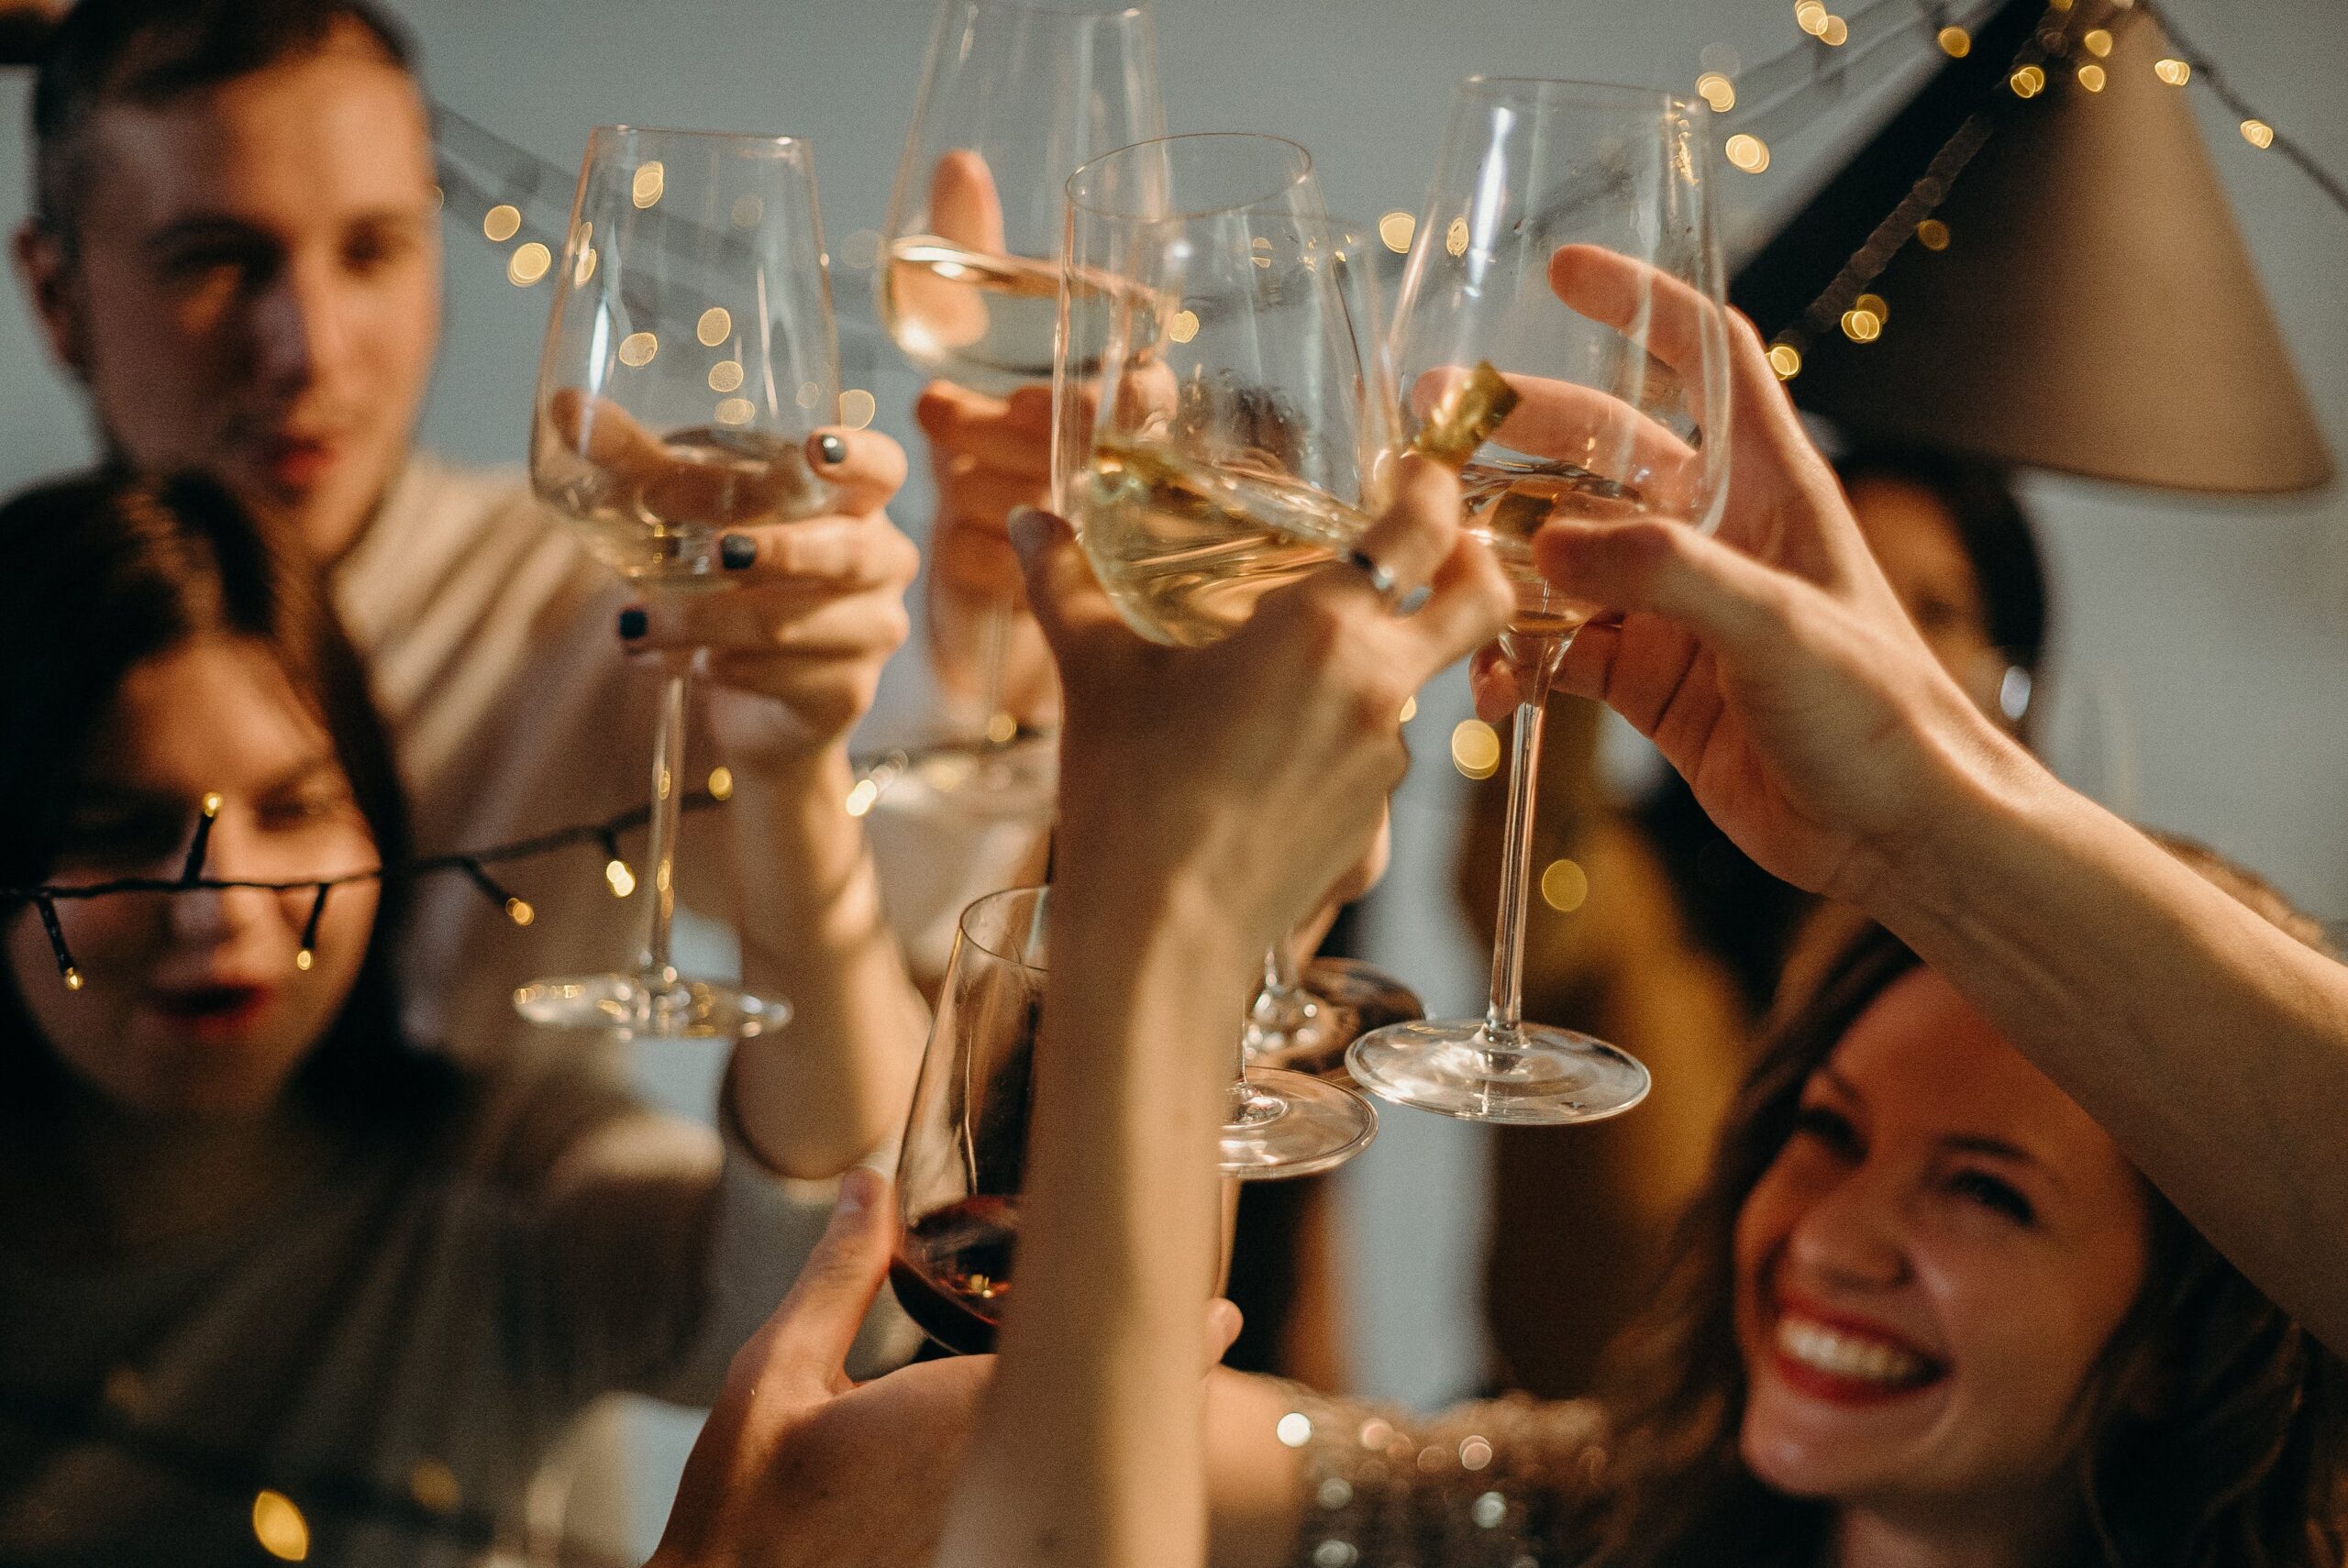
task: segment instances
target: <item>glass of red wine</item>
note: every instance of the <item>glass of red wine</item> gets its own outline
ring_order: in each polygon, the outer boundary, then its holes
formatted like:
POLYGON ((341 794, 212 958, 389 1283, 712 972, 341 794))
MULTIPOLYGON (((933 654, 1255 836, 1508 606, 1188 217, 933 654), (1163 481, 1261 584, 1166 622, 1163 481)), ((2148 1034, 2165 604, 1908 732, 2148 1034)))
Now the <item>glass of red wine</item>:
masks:
POLYGON ((891 1270, 892 1287, 903 1309, 938 1345, 957 1354, 988 1353, 1007 1302, 1028 1131, 1033 1053, 1043 1007, 1047 888, 1019 888, 993 893, 972 903, 961 915, 907 1123, 896 1180, 903 1228, 891 1270))

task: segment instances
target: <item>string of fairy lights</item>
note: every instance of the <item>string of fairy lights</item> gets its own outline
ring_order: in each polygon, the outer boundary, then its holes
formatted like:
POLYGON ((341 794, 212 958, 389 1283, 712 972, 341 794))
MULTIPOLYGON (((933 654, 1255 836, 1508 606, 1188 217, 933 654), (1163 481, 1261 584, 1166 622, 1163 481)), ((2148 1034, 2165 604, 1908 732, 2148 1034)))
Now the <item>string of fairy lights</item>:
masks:
MULTIPOLYGON (((2104 25, 2075 30, 2075 0, 2049 0, 2046 13, 2024 39, 1987 101, 1956 127, 1899 203, 1804 311, 1773 338, 1768 358, 1781 381, 1800 374, 1804 348, 1837 328, 1853 342, 1874 342, 1888 324, 1889 304, 1868 289, 1906 243, 1944 251, 1954 238, 1948 225, 1934 215, 1965 167, 2016 107, 2046 93, 2053 71, 2068 68, 2081 90, 2099 94, 2109 86, 2113 35, 2104 25)), ((1804 39, 1744 72, 1709 49, 1695 90, 1717 114, 1735 116, 1721 151, 1731 167, 1749 175, 1765 173, 1774 160, 1769 137, 1798 128, 1844 86, 1846 69, 1909 37, 1924 36, 1948 59, 1963 59, 1972 52, 1978 17, 1963 20, 1949 6, 1914 0, 1876 0, 1848 17, 1833 13, 1823 0, 1797 0, 1793 18, 1804 39), (1848 46, 1848 61, 1834 58, 1848 46)), ((2150 68, 2161 83, 2180 90, 2198 81, 2226 106, 2248 148, 2283 155, 2343 212, 2348 212, 2348 188, 2298 140, 2254 106, 2154 0, 2116 0, 2115 15, 2140 8, 2161 28, 2170 48, 2150 68)))
MULTIPOLYGON (((631 897, 638 880, 620 851, 619 835, 646 825, 652 808, 641 805, 597 823, 576 824, 484 849, 442 854, 330 877, 276 881, 205 876, 213 831, 226 801, 216 790, 201 798, 194 828, 178 875, 169 878, 132 877, 80 884, 49 882, 28 887, 0 887, 0 908, 29 903, 36 910, 52 951, 61 982, 70 990, 82 990, 85 982, 68 944, 57 911, 59 904, 138 894, 177 896, 201 891, 256 890, 282 894, 308 892, 312 900, 294 960, 296 970, 308 972, 316 963, 318 935, 330 896, 342 887, 449 873, 462 874, 513 925, 527 927, 537 920, 536 907, 497 881, 490 868, 592 844, 604 854, 604 878, 612 897, 631 897)), ((678 801, 681 811, 698 811, 730 800, 735 786, 730 770, 721 766, 708 774, 703 790, 688 793, 678 801)))

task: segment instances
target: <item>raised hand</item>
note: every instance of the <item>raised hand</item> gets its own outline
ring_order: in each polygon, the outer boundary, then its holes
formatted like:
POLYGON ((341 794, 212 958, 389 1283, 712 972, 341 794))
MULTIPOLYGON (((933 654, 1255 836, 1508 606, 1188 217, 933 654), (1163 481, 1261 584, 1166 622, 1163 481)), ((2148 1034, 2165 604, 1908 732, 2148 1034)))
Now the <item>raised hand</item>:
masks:
MULTIPOLYGON (((1729 493, 1716 537, 1671 522, 1548 523, 1534 540, 1538 569, 1567 592, 1612 613, 1579 632, 1556 679, 1558 689, 1606 701, 1658 745, 1721 827, 1768 871, 1811 889, 1854 899, 1967 772, 2034 767, 1986 720, 1931 656, 1869 554, 1830 468, 1808 439, 1751 324, 1737 316, 1729 322, 1733 433, 1729 493)), ((1643 264, 1591 248, 1569 247, 1553 259, 1550 282, 1564 304, 1597 320, 1620 323, 1649 312, 1654 351, 1677 369, 1692 362, 1705 302, 1643 264)), ((1476 664, 1479 709, 1494 717, 1516 700, 1507 671, 1489 653, 1476 664)), ((1568 419, 1542 436, 1563 446, 1574 438, 1568 419)))
POLYGON ((1459 536, 1456 481, 1438 466, 1413 458, 1402 463, 1395 503, 1361 541, 1361 551, 1393 573, 1400 595, 1428 584, 1431 595, 1412 615, 1397 615, 1357 566, 1337 562, 1264 596, 1246 625, 1207 648, 1171 648, 1142 641, 1117 613, 1063 523, 1032 513, 1018 520, 1030 600, 1059 664, 1069 706, 1062 744, 1062 843, 1069 858, 1113 868, 1139 886, 1202 886, 1240 922, 1257 951, 1301 920, 1370 853, 1389 793, 1408 763, 1400 731, 1401 706, 1429 677, 1499 631, 1514 601, 1489 552, 1459 536))
POLYGON ((713 703, 728 756, 805 755, 839 744, 871 704, 882 667, 910 633, 903 596, 919 567, 918 552, 883 510, 905 478, 905 454, 892 439, 874 431, 818 430, 805 446, 809 467, 834 492, 829 510, 819 515, 762 522, 771 509, 681 471, 667 481, 671 489, 726 508, 686 514, 729 528, 720 547, 729 585, 722 591, 656 595, 623 617, 623 626, 639 628, 630 646, 644 648, 704 648, 716 688, 775 699, 778 704, 713 703))

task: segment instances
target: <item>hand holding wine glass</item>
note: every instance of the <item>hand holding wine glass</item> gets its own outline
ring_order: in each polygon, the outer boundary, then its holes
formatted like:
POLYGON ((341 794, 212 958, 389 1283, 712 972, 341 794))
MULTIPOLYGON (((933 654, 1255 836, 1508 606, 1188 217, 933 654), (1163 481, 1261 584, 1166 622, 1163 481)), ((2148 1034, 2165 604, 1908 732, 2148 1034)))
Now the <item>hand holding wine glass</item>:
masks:
MULTIPOLYGON (((1991 773, 2011 766, 2012 749, 1933 658, 1870 556, 1831 468, 1809 439, 1750 323, 1731 318, 1729 381, 1738 436, 1726 506, 1715 538, 1658 520, 1612 528, 1558 519, 1533 536, 1533 562, 1559 591, 1613 613, 1586 627, 1558 669, 1559 689, 1609 702, 1651 738, 1689 781, 1708 813, 1768 871, 1808 889, 1850 899, 1944 801, 1948 760, 1991 773)), ((1701 314, 1716 307, 1632 259, 1606 253, 1560 253, 1551 266, 1551 286, 1569 308, 1603 321, 1637 305, 1654 311, 1659 342, 1686 346, 1701 314)), ((1513 679, 1493 649, 1477 658, 1479 710, 1491 717, 1513 703, 1513 679)))
MULTIPOLYGON (((537 493, 576 526, 590 550, 650 593, 645 608, 622 617, 622 630, 648 639, 657 613, 668 668, 653 760, 643 941, 633 969, 539 981, 517 989, 515 1005, 533 1021, 642 1036, 748 1036, 778 1026, 788 1010, 779 1000, 677 973, 670 949, 691 647, 708 636, 733 657, 766 640, 740 678, 770 677, 779 694, 797 695, 816 733, 843 728, 885 651, 903 637, 903 610, 890 608, 908 562, 878 505, 903 477, 902 454, 868 443, 858 455, 814 428, 837 405, 837 360, 810 150, 797 138, 604 127, 591 137, 556 284, 532 423, 531 471, 537 493), (830 580, 778 582, 773 563, 803 547, 781 531, 835 509, 830 580), (756 585, 689 610, 673 602, 686 592, 723 587, 739 576, 756 585), (777 632, 786 627, 796 644, 776 649, 777 632)), ((792 724, 772 744, 790 746, 792 724)))
POLYGON ((1466 1119, 1558 1125, 1620 1114, 1644 1099, 1651 1081, 1643 1065, 1601 1040, 1522 1018, 1521 977, 1536 766, 1545 702, 1560 659, 1592 611, 1534 570, 1531 539, 1545 522, 1563 517, 1604 529, 1658 516, 1709 528, 1725 495, 1729 446, 1725 315, 1700 105, 1641 90, 1474 76, 1460 86, 1426 212, 1417 228, 1395 321, 1394 353, 1412 422, 1426 421, 1471 392, 1504 413, 1462 469, 1472 532, 1492 544, 1517 591, 1518 611, 1497 646, 1513 701, 1514 746, 1490 999, 1483 1018, 1398 1023, 1356 1041, 1347 1062, 1357 1081, 1386 1099, 1466 1119), (1589 314, 1559 309, 1551 279, 1581 267, 1633 283, 1589 314), (1628 275, 1592 261, 1611 250, 1647 263, 1628 275), (1481 366, 1496 367, 1506 386, 1476 385, 1481 366))

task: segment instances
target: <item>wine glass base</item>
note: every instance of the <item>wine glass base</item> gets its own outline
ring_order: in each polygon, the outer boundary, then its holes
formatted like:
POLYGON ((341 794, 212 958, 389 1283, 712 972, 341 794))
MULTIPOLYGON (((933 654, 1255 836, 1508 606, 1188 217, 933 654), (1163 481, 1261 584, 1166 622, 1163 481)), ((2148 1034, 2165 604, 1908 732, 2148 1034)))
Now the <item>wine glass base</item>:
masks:
POLYGON ((1250 1067, 1277 1067, 1310 1074, 1350 1088, 1345 1059, 1347 1047, 1361 1034, 1396 1023, 1423 1018, 1424 1007, 1417 994, 1394 977, 1362 960, 1347 957, 1320 957, 1305 963, 1299 977, 1300 987, 1316 1006, 1314 1015, 1293 1030, 1275 1033, 1251 1028, 1248 1041, 1250 1067))
POLYGON ((983 821, 1048 821, 1056 801, 1058 753, 1053 737, 1030 733, 1002 745, 983 739, 956 739, 892 754, 860 769, 858 788, 873 787, 865 811, 930 818, 950 815, 983 821))
POLYGON ((542 1026, 611 1033, 624 1039, 745 1038, 779 1030, 792 1015, 789 1003, 710 982, 681 978, 665 984, 648 977, 612 973, 562 977, 527 984, 514 992, 514 1005, 522 1017, 542 1026))
POLYGON ((1296 1072, 1250 1069, 1246 1077, 1251 1098, 1248 1113, 1222 1128, 1219 1165, 1224 1175, 1241 1180, 1279 1179, 1317 1174, 1341 1165, 1368 1147, 1377 1133, 1377 1113, 1368 1101, 1349 1088, 1296 1072))
POLYGON ((1524 1024, 1506 1036, 1494 1036, 1481 1021, 1409 1021, 1363 1035, 1346 1054, 1351 1075, 1363 1088, 1390 1101, 1465 1120, 1519 1125, 1564 1125, 1599 1121, 1629 1110, 1647 1096, 1652 1081, 1646 1067, 1627 1054, 1593 1037, 1553 1026, 1524 1024))

